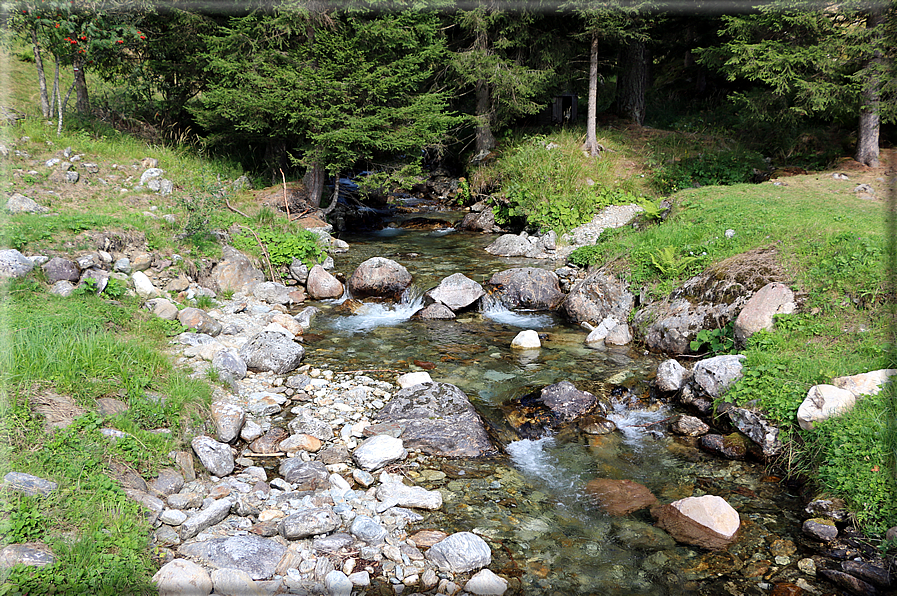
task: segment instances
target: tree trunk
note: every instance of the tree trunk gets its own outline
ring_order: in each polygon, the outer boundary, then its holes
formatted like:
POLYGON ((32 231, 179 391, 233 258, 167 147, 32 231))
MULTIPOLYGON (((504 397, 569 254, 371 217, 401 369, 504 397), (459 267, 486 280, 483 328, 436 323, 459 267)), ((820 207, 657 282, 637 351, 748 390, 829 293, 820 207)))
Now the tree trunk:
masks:
MULTIPOLYGON (((875 33, 871 41, 874 47, 872 54, 866 65, 867 74, 861 94, 861 102, 859 122, 857 150, 855 160, 871 167, 880 166, 879 156, 881 92, 882 76, 884 61, 880 46, 883 36, 879 33, 875 33)), ((869 30, 880 29, 884 22, 882 13, 878 10, 868 15, 866 25, 869 30)))
POLYGON ((337 173, 335 177, 334 191, 332 197, 331 201, 327 208, 323 210, 322 215, 326 218, 336 207, 338 203, 340 187, 340 182, 339 173, 337 173))
POLYGON ((51 107, 49 101, 45 73, 43 65, 41 52, 39 47, 35 28, 31 32, 35 62, 38 74, 38 78, 40 94, 41 109, 44 118, 47 119, 51 118, 51 107))
POLYGON ((58 106, 61 102, 61 91, 59 87, 60 63, 58 55, 55 60, 55 66, 53 90, 52 99, 50 103, 51 113, 54 107, 54 106, 58 106))
POLYGON ((308 200, 311 206, 316 209, 320 207, 323 191, 325 174, 323 166, 320 161, 314 161, 307 169, 303 181, 308 193, 308 200))
POLYGON ((74 80, 72 84, 69 88, 63 101, 59 101, 57 132, 57 136, 61 136, 62 129, 63 125, 63 116, 72 91, 75 86, 74 80))
POLYGON ((478 122, 475 135, 475 147, 477 156, 484 156, 490 152, 495 146, 495 139, 493 135, 491 127, 492 113, 489 89, 487 81, 481 79, 477 81, 475 89, 476 101, 476 115, 478 122))
POLYGON ((73 71, 76 96, 76 109, 80 114, 90 114, 90 104, 84 69, 83 59, 77 55, 74 60, 73 71))
POLYGON ((648 81, 648 50, 643 40, 631 40, 623 47, 621 61, 621 69, 618 76, 616 94, 616 110, 618 115, 632 120, 640 126, 644 124, 645 112, 645 97, 648 81))
POLYGON ((590 48, 589 86, 586 139, 583 149, 588 152, 590 156, 595 157, 599 155, 599 150, 596 131, 597 123, 598 63, 598 34, 593 32, 590 48))

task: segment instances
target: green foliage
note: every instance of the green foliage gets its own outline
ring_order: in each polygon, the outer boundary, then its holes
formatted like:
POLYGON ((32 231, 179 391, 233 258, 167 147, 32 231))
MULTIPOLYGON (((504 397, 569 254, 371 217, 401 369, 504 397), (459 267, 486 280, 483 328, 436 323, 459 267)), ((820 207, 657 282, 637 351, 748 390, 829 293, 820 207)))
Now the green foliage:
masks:
POLYGON ((189 237, 200 243, 208 237, 210 233, 209 223, 213 213, 223 206, 223 197, 202 193, 179 197, 177 201, 186 214, 185 223, 181 235, 185 238, 189 237))
POLYGON ((0 536, 3 544, 18 543, 40 540, 46 531, 48 519, 44 514, 40 497, 17 496, 13 494, 9 499, 0 504, 0 536))
POLYGON ((204 310, 208 310, 216 306, 216 302, 212 297, 202 294, 196 296, 195 301, 196 307, 204 310))
POLYGON ((72 292, 72 296, 92 296, 98 294, 98 283, 96 278, 85 278, 72 292))
POLYGON ((665 164, 654 170, 652 182, 659 192, 667 194, 686 188, 719 185, 732 185, 751 181, 755 169, 763 171, 767 167, 761 155, 750 151, 737 150, 708 152, 694 157, 688 157, 671 164, 665 164))
POLYGON ((849 413, 815 424, 813 431, 802 433, 811 451, 819 451, 818 477, 830 492, 845 498, 861 527, 870 532, 880 533, 897 524, 897 510, 893 505, 897 500, 897 482, 892 472, 893 454, 889 449, 893 442, 893 428, 889 426, 889 400, 893 399, 893 386, 877 395, 863 397, 849 413))
POLYGON ((589 177, 588 162, 572 139, 563 138, 561 143, 556 143, 541 135, 536 135, 527 138, 501 159, 497 167, 503 180, 508 181, 503 184, 500 204, 493 208, 498 225, 524 223, 534 229, 542 231, 552 230, 561 233, 589 221, 594 213, 608 205, 638 202, 638 198, 623 189, 598 185, 590 186, 587 181, 589 177))
POLYGON ((568 257, 568 261, 576 266, 585 268, 601 262, 602 258, 606 251, 603 246, 599 244, 582 246, 575 249, 568 257))
POLYGON ((817 293, 832 292, 841 295, 846 295, 859 306, 868 306, 876 303, 885 292, 885 274, 883 264, 883 253, 880 239, 874 239, 846 231, 834 235, 825 243, 814 248, 810 276, 818 280, 817 293))
POLYGON ((741 406, 749 403, 760 404, 769 417, 777 424, 784 428, 790 427, 794 422, 797 411, 805 396, 809 386, 795 379, 793 373, 785 363, 774 361, 754 364, 749 358, 748 364, 743 368, 743 376, 730 387, 720 399, 741 406))
POLYGON ((669 278, 677 278, 694 265, 703 261, 702 256, 684 255, 680 255, 675 247, 671 246, 664 246, 650 255, 652 265, 659 271, 662 276, 669 278))
POLYGON ((294 259, 298 259, 310 267, 323 261, 326 254, 318 243, 318 237, 313 233, 304 229, 295 229, 291 231, 285 231, 279 228, 272 227, 259 230, 254 235, 246 229, 232 238, 232 243, 235 248, 254 254, 259 254, 257 236, 264 246, 271 264, 276 267, 288 267, 294 259))
POLYGON ((0 245, 7 246, 21 251, 26 249, 35 247, 48 240, 53 240, 63 234, 77 234, 88 230, 103 229, 110 229, 118 227, 130 228, 119 219, 104 215, 87 213, 77 213, 48 217, 37 214, 22 214, 9 217, 0 228, 0 245))
POLYGON ((701 329, 697 334, 696 339, 690 342, 690 349, 694 352, 700 352, 706 349, 714 355, 726 354, 731 353, 734 349, 734 324, 730 322, 724 326, 716 329, 701 329))
POLYGON ((106 287, 104 288, 103 293, 113 299, 118 299, 123 297, 127 291, 127 285, 123 282, 111 276, 107 281, 106 287))

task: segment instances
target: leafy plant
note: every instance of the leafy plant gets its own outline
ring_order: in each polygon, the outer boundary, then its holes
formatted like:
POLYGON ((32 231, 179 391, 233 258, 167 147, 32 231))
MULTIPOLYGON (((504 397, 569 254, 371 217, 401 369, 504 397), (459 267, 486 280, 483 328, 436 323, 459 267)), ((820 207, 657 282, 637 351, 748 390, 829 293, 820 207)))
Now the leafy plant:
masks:
POLYGON ((40 539, 46 530, 47 518, 42 512, 42 504, 40 498, 23 496, 18 498, 13 498, 0 505, 0 535, 4 544, 11 543, 22 543, 40 539))
POLYGON ((215 301, 212 297, 202 294, 200 294, 195 297, 195 303, 197 308, 205 310, 208 310, 217 306, 215 301))
POLYGON ((734 326, 731 321, 724 326, 716 329, 701 329, 697 334, 696 339, 690 342, 690 347, 693 352, 700 352, 705 349, 715 355, 731 353, 734 348, 734 326))
POLYGON ((681 256, 675 247, 667 245, 654 252, 651 256, 651 263, 663 276, 671 278, 679 277, 684 272, 692 265, 702 260, 700 256, 681 256))
POLYGON ((113 299, 118 299, 124 296, 127 291, 127 287, 125 283, 111 276, 107 281, 107 284, 103 291, 103 293, 113 299))
POLYGON ((318 237, 310 231, 303 229, 287 232, 274 227, 259 230, 254 234, 246 229, 232 238, 233 247, 250 253, 259 254, 258 240, 262 243, 272 266, 285 267, 290 265, 294 259, 298 259, 310 267, 323 261, 326 255, 323 249, 318 245, 318 237))
POLYGON ((766 170, 766 164, 761 155, 750 151, 732 150, 707 152, 694 157, 688 157, 671 164, 665 164, 655 170, 653 176, 654 186, 661 192, 667 194, 687 188, 715 185, 730 185, 749 182, 755 169, 766 170))
POLYGON ((739 405, 744 405, 750 402, 761 403, 764 409, 771 419, 784 428, 792 425, 799 407, 806 395, 808 385, 794 378, 793 374, 787 365, 781 362, 770 362, 755 364, 749 361, 742 370, 742 376, 719 399, 739 405))
POLYGON ((96 278, 86 278, 73 290, 72 295, 75 296, 90 296, 98 294, 98 284, 96 278))

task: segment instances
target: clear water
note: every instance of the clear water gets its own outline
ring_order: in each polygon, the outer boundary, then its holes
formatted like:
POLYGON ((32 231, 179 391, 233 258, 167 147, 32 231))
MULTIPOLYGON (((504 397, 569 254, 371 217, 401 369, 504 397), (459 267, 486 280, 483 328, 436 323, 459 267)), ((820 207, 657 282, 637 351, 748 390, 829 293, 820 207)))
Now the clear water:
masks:
POLYGON ((429 489, 447 489, 444 509, 431 515, 420 527, 474 531, 490 540, 496 557, 490 568, 512 578, 512 589, 521 594, 609 594, 642 595, 767 593, 776 573, 786 577, 799 555, 760 576, 746 572, 754 560, 774 560, 770 547, 777 540, 788 540, 799 524, 795 513, 798 502, 756 464, 716 460, 701 453, 691 443, 650 430, 649 426, 676 413, 670 407, 648 400, 647 383, 658 363, 657 357, 630 348, 594 349, 583 345, 587 332, 552 313, 511 312, 495 302, 450 321, 419 321, 411 317, 423 305, 422 294, 446 276, 460 272, 483 284, 495 273, 515 266, 556 267, 562 263, 493 257, 482 250, 495 236, 392 228, 362 236, 342 236, 352 247, 348 253, 336 256, 336 271, 348 277, 360 262, 375 255, 397 260, 413 274, 414 286, 401 305, 367 303, 353 313, 343 312, 340 300, 318 304, 327 315, 316 320, 314 332, 306 338, 309 361, 337 372, 361 370, 393 381, 396 374, 426 369, 434 380, 455 384, 465 392, 502 441, 504 455, 483 460, 443 461, 422 456, 415 465, 447 471, 447 479, 426 482, 411 466, 407 474, 429 489), (645 484, 664 503, 688 496, 719 494, 737 508, 745 522, 740 539, 723 554, 659 542, 647 511, 613 519, 594 507, 583 488, 594 477, 628 479, 645 484), (592 436, 566 431, 536 440, 520 440, 506 423, 500 406, 535 389, 565 380, 614 402, 610 417, 619 429, 610 435, 592 436), (542 349, 532 351, 510 350, 510 342, 521 329, 535 329, 545 336, 542 349))

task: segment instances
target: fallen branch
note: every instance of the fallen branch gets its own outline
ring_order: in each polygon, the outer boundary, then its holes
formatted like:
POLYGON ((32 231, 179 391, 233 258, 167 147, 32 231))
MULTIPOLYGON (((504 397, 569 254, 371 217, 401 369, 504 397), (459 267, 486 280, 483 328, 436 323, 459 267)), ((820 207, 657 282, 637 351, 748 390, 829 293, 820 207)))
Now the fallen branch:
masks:
POLYGON ((226 197, 224 197, 224 201, 227 208, 240 215, 249 219, 249 216, 238 209, 232 206, 231 206, 226 197))
POLYGON ((267 251, 264 245, 255 231, 248 227, 244 226, 238 226, 242 229, 248 230, 252 234, 256 240, 260 248, 262 255, 267 263, 272 282, 275 278, 273 268, 267 251))

